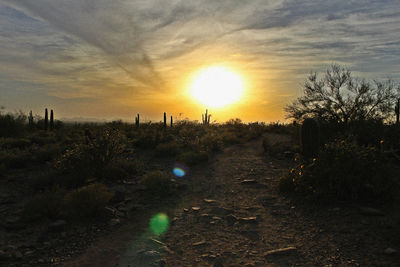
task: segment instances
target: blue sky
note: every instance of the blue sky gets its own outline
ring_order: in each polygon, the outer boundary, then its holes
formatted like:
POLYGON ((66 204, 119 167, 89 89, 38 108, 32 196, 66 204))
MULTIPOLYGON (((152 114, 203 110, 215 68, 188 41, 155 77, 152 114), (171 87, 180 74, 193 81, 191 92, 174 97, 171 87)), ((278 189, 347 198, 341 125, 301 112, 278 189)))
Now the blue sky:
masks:
POLYGON ((182 113, 193 120, 204 107, 192 103, 185 94, 186 78, 198 68, 215 64, 223 64, 233 66, 249 80, 247 95, 240 105, 231 110, 225 110, 225 116, 214 116, 221 120, 231 117, 240 117, 248 121, 284 119, 283 107, 301 94, 301 85, 310 71, 323 71, 332 63, 342 64, 352 70, 355 76, 371 79, 391 78, 400 83, 400 1, 329 1, 233 0, 229 1, 193 0, 172 1, 150 0, 133 1, 119 0, 0 0, 0 104, 11 111, 20 109, 26 112, 42 113, 44 107, 54 108, 59 117, 122 118, 132 120, 137 111, 149 119, 157 118, 164 110, 175 115, 182 113))

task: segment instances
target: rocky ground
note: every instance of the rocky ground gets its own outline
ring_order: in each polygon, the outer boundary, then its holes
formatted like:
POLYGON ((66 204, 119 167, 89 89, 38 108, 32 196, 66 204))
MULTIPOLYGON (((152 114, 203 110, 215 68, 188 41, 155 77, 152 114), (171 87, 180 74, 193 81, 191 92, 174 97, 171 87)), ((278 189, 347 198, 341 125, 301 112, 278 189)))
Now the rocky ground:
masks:
MULTIPOLYGON (((340 203, 322 206, 299 202, 283 196, 277 190, 278 179, 292 164, 289 160, 273 158, 263 153, 261 139, 244 144, 231 146, 210 160, 210 164, 193 168, 179 183, 187 186, 181 199, 167 200, 156 198, 140 198, 140 187, 128 182, 120 187, 123 197, 110 208, 110 216, 106 221, 93 224, 89 228, 84 225, 71 227, 62 221, 40 225, 35 229, 22 225, 17 229, 11 229, 18 224, 18 218, 7 217, 2 223, 0 250, 0 266, 49 266, 53 265, 80 266, 248 266, 399 266, 400 260, 398 241, 393 234, 399 226, 395 225, 389 210, 340 203), (149 219, 159 211, 169 215, 171 225, 166 233, 159 236, 152 233, 148 228, 149 219)), ((7 206, 2 199, 0 212, 7 206)), ((269 137, 280 139, 285 137, 273 135, 269 137)))

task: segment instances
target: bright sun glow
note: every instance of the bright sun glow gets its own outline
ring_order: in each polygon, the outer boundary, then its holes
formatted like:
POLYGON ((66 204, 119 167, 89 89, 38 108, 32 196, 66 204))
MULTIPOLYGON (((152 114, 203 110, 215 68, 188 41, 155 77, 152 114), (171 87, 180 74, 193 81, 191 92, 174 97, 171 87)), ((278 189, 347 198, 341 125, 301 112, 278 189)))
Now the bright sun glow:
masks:
POLYGON ((235 102, 240 99, 243 91, 243 83, 241 77, 236 73, 224 67, 215 66, 204 69, 197 74, 194 79, 191 86, 191 94, 194 98, 208 107, 222 107, 235 102))

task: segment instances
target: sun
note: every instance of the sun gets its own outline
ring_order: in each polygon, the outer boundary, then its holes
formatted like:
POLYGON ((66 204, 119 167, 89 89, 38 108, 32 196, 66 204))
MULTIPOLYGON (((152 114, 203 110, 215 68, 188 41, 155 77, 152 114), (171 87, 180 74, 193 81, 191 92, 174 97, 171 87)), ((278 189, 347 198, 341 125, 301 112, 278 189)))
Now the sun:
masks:
POLYGON ((216 108, 225 106, 233 103, 237 101, 241 98, 244 88, 242 79, 240 75, 231 70, 226 67, 220 66, 215 66, 211 67, 208 67, 198 72, 195 76, 191 84, 190 91, 191 96, 208 107, 212 107, 216 108))

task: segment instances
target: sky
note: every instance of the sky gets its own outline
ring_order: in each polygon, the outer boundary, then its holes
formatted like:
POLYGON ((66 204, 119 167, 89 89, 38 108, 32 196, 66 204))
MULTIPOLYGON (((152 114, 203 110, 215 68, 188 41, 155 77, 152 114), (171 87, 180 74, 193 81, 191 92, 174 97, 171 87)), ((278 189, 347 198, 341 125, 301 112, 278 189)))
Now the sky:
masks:
POLYGON ((333 62, 349 68, 355 76, 370 79, 392 79, 400 83, 400 1, 374 0, 300 0, 296 1, 266 0, 112 0, 0 0, 0 105, 11 111, 32 112, 43 116, 44 108, 54 109, 56 118, 107 120, 120 119, 133 122, 136 114, 140 113, 142 119, 156 121, 162 120, 163 111, 177 119, 201 120, 201 115, 208 107, 193 99, 188 92, 193 75, 199 70, 211 66, 227 66, 240 75, 246 84, 243 96, 237 103, 221 108, 209 108, 212 119, 221 122, 231 118, 240 118, 244 121, 285 121, 283 108, 302 93, 302 85, 311 71, 324 72, 333 62))

